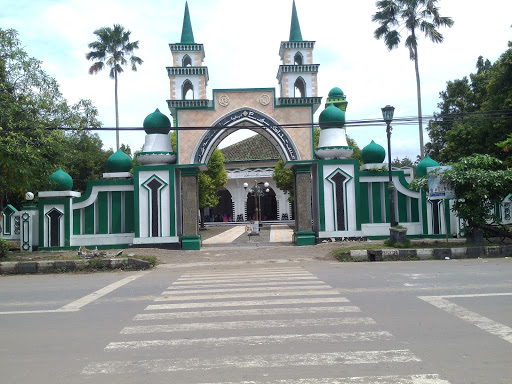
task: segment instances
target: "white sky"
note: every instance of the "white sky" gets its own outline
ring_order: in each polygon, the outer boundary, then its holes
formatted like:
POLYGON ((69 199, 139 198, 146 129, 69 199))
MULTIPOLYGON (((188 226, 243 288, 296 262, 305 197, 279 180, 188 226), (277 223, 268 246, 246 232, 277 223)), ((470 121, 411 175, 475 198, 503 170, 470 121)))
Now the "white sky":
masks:
MULTIPOLYGON (((135 53, 145 61, 136 73, 126 67, 119 80, 120 126, 125 127, 140 127, 145 117, 157 108, 169 115, 166 101, 170 93, 166 67, 173 65, 168 44, 180 42, 185 0, 179 0, 0 0, 0 27, 17 29, 27 53, 43 61, 43 68, 58 81, 65 97, 73 104, 80 99, 91 99, 100 112, 99 118, 105 127, 115 127, 114 84, 105 70, 94 76, 87 74, 92 62, 85 59, 89 43, 95 40, 94 29, 119 23, 132 32, 132 40, 139 40, 140 49, 135 53)), ((373 33, 378 25, 370 21, 376 10, 374 1, 320 0, 295 0, 303 39, 315 41, 314 62, 319 64, 319 96, 326 98, 330 89, 338 85, 345 93, 348 101, 347 120, 381 119, 381 107, 389 104, 395 107, 395 117, 417 116, 415 71, 407 49, 402 46, 389 53, 382 41, 374 40, 373 33)), ((280 63, 279 52, 280 42, 289 40, 292 0, 188 0, 195 41, 204 44, 206 56, 204 64, 209 70, 208 96, 211 100, 212 89, 278 87, 276 76, 280 63)), ((443 44, 434 44, 424 39, 420 40, 419 55, 424 115, 432 115, 437 109, 440 91, 445 89, 446 81, 461 78, 474 71, 476 60, 480 55, 494 62, 507 48, 507 42, 512 39, 512 0, 440 0, 440 15, 452 17, 456 24, 450 29, 442 29, 445 39, 443 44)), ((419 153, 418 126, 394 126, 392 138, 392 158, 409 156, 413 161, 419 153)), ((348 128, 347 133, 363 149, 372 139, 386 148, 385 125, 381 127, 348 128)), ((133 151, 141 148, 144 142, 143 132, 121 132, 121 143, 129 144, 133 151)), ((100 134, 106 148, 115 147, 115 131, 100 134)), ((429 137, 425 131, 425 143, 429 137)))

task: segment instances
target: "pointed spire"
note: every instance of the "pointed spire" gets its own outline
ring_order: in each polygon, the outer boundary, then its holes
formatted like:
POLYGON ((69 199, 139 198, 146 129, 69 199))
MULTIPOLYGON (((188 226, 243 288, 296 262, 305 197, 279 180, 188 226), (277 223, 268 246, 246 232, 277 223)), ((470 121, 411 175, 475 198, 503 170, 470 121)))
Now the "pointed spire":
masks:
POLYGON ((300 27, 296 9, 295 2, 293 0, 292 15, 290 33, 289 41, 303 41, 300 27))
POLYGON ((188 6, 188 2, 186 2, 185 8, 185 12, 183 22, 182 32, 181 39, 181 44, 195 44, 190 17, 188 6))

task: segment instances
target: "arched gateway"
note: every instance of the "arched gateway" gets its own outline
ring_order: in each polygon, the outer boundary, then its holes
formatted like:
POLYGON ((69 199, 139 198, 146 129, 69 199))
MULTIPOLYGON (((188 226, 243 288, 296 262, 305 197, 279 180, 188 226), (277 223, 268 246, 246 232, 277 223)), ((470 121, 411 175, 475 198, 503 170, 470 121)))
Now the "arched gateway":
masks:
MULTIPOLYGON (((398 220, 410 235, 435 236, 460 232, 460 220, 454 217, 448 200, 429 199, 427 192, 408 189, 413 170, 393 169, 388 174, 384 148, 373 141, 361 151, 362 167, 357 159, 350 159, 353 149, 347 144, 345 128, 346 97, 341 89, 333 88, 319 117, 320 133, 318 146, 313 149, 313 115, 322 101, 317 92, 317 73, 319 65, 312 62, 314 42, 303 40, 293 3, 290 39, 281 43, 279 54, 282 62, 277 73, 279 92, 272 88, 214 90, 212 100, 207 99, 206 88, 209 77, 207 67, 203 66, 204 45, 195 43, 188 10, 186 5, 181 42, 170 45, 174 64, 167 68, 170 84, 170 97, 168 104, 175 126, 179 128, 177 138, 177 153, 173 152, 169 133, 172 128, 170 119, 158 110, 146 117, 144 124, 146 134, 143 152, 137 155, 138 165, 132 168, 132 159, 120 150, 109 158, 103 179, 90 181, 84 194, 72 190, 72 178, 60 169, 49 178, 55 186, 54 191, 38 191, 38 204, 26 204, 21 212, 12 207, 7 209, 2 217, 3 237, 20 241, 21 250, 45 249, 68 249, 81 246, 111 248, 118 248, 134 244, 145 246, 163 245, 188 250, 202 247, 198 224, 198 171, 206 167, 212 152, 226 136, 239 129, 251 129, 258 133, 260 142, 252 141, 260 152, 265 144, 272 149, 274 163, 280 156, 294 173, 295 202, 294 209, 294 242, 300 246, 331 239, 364 238, 384 238, 389 236, 389 224, 398 220)), ((263 215, 277 219, 287 215, 286 198, 272 180, 272 164, 247 159, 242 166, 228 168, 228 182, 221 192, 223 201, 215 215, 229 216, 230 205, 232 220, 237 221, 263 215), (268 191, 256 205, 255 194, 249 194, 245 187, 251 184, 256 191, 262 183, 268 191)), ((415 169, 418 176, 426 176, 427 168, 439 165, 427 156, 415 169)))

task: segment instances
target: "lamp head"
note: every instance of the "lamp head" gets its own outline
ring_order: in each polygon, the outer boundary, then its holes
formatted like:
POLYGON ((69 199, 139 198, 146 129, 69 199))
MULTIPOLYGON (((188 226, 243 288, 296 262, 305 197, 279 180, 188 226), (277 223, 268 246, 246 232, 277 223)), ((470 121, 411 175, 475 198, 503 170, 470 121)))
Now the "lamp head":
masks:
POLYGON ((385 107, 381 108, 384 121, 388 124, 389 124, 392 122, 395 108, 389 105, 388 105, 385 107))
POLYGON ((264 185, 265 188, 268 188, 269 187, 269 183, 267 182, 265 182, 264 185))
POLYGON ((249 188, 248 187, 248 183, 244 182, 246 183, 243 183, 244 190, 245 189, 249 188))

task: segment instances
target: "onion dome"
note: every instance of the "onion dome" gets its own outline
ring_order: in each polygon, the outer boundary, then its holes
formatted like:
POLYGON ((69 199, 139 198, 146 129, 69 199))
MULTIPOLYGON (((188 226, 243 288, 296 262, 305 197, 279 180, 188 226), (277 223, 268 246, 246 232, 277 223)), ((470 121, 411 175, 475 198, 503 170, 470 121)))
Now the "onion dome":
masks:
POLYGON ((427 173, 427 168, 430 167, 435 167, 440 166, 440 164, 434 160, 432 159, 427 155, 416 167, 416 176, 418 177, 422 177, 426 175, 427 173))
POLYGON ((131 158, 120 149, 118 149, 115 153, 108 158, 106 166, 108 172, 114 173, 119 172, 129 172, 132 167, 132 162, 131 158))
POLYGON ((384 147, 376 143, 372 140, 370 144, 363 148, 361 152, 361 158, 364 164, 370 164, 383 163, 386 153, 384 147))
POLYGON ((332 88, 328 95, 328 98, 344 98, 345 96, 343 92, 339 87, 332 88))
POLYGON ((324 129, 333 128, 342 128, 345 123, 345 115, 343 111, 331 104, 329 107, 325 108, 322 112, 319 117, 319 122, 320 128, 324 129))
POLYGON ((60 168, 49 177, 49 181, 53 184, 55 190, 58 191, 68 191, 72 190, 73 185, 73 181, 70 175, 65 172, 59 167, 60 168))
POLYGON ((171 123, 168 117, 160 112, 158 108, 154 112, 148 115, 143 122, 143 126, 147 134, 168 134, 171 129, 171 123))

